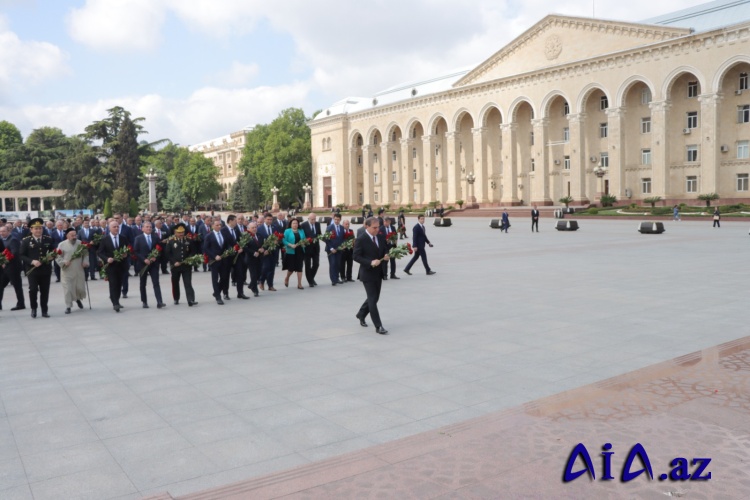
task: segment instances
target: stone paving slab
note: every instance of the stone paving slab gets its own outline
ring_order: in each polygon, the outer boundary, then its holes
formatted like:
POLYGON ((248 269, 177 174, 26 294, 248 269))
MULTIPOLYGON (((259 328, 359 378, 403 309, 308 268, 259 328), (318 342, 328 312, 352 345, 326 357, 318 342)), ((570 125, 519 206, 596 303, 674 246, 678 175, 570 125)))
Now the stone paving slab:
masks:
MULTIPOLYGON (((632 221, 583 221, 575 234, 553 231, 553 221, 542 221, 542 233, 528 233, 528 221, 512 217, 510 234, 502 234, 480 219, 455 219, 452 228, 428 227, 427 234, 435 245, 427 254, 438 275, 426 276, 418 263, 409 277, 399 271, 402 280, 384 282, 380 313, 391 335, 381 336, 359 326, 353 315, 365 297, 360 283, 326 287, 327 262, 322 261, 317 288, 302 291, 277 285, 279 289, 248 301, 232 300, 222 307, 212 302, 207 272, 194 275, 198 307, 172 306, 162 310, 141 310, 134 277, 124 311, 116 315, 108 303, 106 282, 90 282, 93 308, 64 315, 61 284, 52 283, 50 319, 30 319, 28 311, 10 312, 14 293, 7 288, 0 318, 0 461, 8 464, 8 475, 0 475, 0 497, 58 498, 50 485, 99 498, 142 496, 166 491, 180 495, 348 453, 509 408, 737 338, 746 332, 745 275, 748 235, 744 222, 726 222, 720 230, 699 222, 669 223, 663 235, 640 235, 632 221), (37 466, 48 463, 48 475, 39 474, 37 466), (103 459, 94 463, 84 449, 103 459), (174 461, 157 459, 175 455, 174 461)), ((162 276, 162 288, 168 294, 168 277, 162 276)))

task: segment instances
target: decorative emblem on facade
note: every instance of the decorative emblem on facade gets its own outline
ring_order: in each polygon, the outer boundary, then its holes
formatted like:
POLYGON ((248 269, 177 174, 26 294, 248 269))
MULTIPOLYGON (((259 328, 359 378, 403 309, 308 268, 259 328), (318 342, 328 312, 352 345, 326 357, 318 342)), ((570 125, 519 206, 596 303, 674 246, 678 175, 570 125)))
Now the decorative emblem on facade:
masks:
POLYGON ((547 59, 552 60, 556 59, 562 51, 562 42, 559 36, 555 35, 551 35, 546 39, 544 51, 547 59))

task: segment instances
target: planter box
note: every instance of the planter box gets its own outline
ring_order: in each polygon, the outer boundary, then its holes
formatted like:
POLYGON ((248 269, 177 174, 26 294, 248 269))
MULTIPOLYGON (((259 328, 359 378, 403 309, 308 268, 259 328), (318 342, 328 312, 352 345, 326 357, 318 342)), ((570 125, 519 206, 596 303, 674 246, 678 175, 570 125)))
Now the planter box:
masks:
POLYGON ((328 216, 323 216, 319 218, 321 224, 329 225, 332 221, 332 217, 328 216))
POLYGON ((579 229, 578 221, 574 220, 558 220, 555 228, 559 231, 575 231, 579 229))
POLYGON ((365 219, 364 217, 358 216, 354 216, 356 217, 351 217, 350 222, 352 224, 363 224, 365 219))
POLYGON ((434 226, 441 227, 447 227, 452 225, 451 219, 449 218, 435 218, 434 221, 434 226))
POLYGON ((638 231, 642 234, 660 234, 666 231, 665 230, 663 222, 641 222, 638 231))
POLYGON ((491 219, 489 227, 495 229, 499 229, 501 224, 501 219, 491 219))

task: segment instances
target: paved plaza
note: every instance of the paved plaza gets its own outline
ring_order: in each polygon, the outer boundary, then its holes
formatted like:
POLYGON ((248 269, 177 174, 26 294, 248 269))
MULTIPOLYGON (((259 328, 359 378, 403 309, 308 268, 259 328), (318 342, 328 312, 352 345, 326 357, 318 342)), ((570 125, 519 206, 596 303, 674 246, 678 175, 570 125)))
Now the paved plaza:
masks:
MULTIPOLYGON (((8 288, 0 321, 0 499, 137 498, 164 493, 177 497, 392 443, 476 418, 488 419, 528 403, 746 336, 748 222, 723 222, 719 230, 707 222, 669 222, 663 235, 639 235, 636 221, 581 220, 578 232, 556 232, 552 219, 542 219, 539 234, 529 232, 529 219, 513 218, 509 235, 488 228, 488 220, 454 218, 451 228, 426 227, 434 246, 427 254, 436 275, 427 277, 418 263, 407 277, 398 263, 400 281, 385 281, 379 307, 388 336, 360 327, 354 315, 366 295, 359 282, 333 287, 327 284, 327 263, 322 263, 315 289, 284 288, 277 271, 277 292, 261 292, 261 297, 219 306, 212 301, 208 273, 193 274, 199 306, 171 305, 163 310, 141 309, 135 277, 123 313, 113 313, 104 281, 90 282, 93 308, 64 315, 61 284, 52 284, 50 319, 31 319, 27 311, 9 312, 15 298, 8 288)), ((551 467, 533 480, 555 493, 568 452, 581 440, 582 428, 571 423, 544 432, 558 433, 566 452, 540 464, 551 467)), ((601 442, 593 442, 589 450, 599 473, 601 442)), ((443 491, 419 490, 411 495, 436 497, 443 491)), ((683 437, 687 456, 693 442, 683 437)), ((162 276, 162 289, 169 290, 167 276, 162 276)), ((332 495, 328 489, 310 495, 332 495)), ((630 435, 632 445, 642 436, 630 435)))

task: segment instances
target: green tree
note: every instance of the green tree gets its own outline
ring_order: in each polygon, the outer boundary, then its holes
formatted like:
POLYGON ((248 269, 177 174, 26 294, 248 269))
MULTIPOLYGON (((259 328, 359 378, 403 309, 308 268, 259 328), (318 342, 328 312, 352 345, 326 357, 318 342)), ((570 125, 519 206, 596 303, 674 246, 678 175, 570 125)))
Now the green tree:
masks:
POLYGON ((89 142, 79 137, 68 138, 67 150, 64 158, 55 172, 54 188, 66 191, 65 206, 94 208, 101 208, 105 201, 112 195, 112 185, 109 179, 102 173, 101 164, 94 149, 89 142))
POLYGON ((114 146, 114 154, 112 158, 115 181, 116 185, 126 191, 131 199, 137 197, 139 193, 139 180, 140 170, 139 147, 135 123, 130 119, 129 114, 125 114, 116 138, 116 146, 114 146))
POLYGON ((13 124, 7 121, 3 120, 0 123, 0 152, 10 149, 23 143, 23 138, 18 128, 13 124))
POLYGON ((182 148, 175 159, 175 167, 173 171, 173 177, 179 180, 182 188, 182 192, 186 199, 190 208, 194 209, 198 206, 205 206, 212 200, 217 198, 222 189, 217 179, 218 172, 212 161, 199 152, 189 152, 186 148, 182 148))
POLYGON ((134 217, 138 215, 139 211, 139 206, 137 200, 131 197, 130 201, 128 213, 131 217, 134 217))
POLYGON ((168 185, 168 190, 166 195, 162 200, 162 206, 165 211, 172 212, 183 212, 188 206, 187 200, 183 194, 179 181, 176 179, 172 179, 168 185))
POLYGON ((115 213, 119 213, 126 214, 129 212, 130 204, 130 197, 126 190, 118 186, 113 192, 112 201, 112 208, 115 213))
POLYGON ((51 127, 43 127, 34 130, 29 136, 24 144, 15 146, 5 152, 4 156, 6 163, 3 173, 3 185, 9 189, 51 189, 55 176, 54 172, 62 163, 68 150, 68 139, 60 129, 51 127))
POLYGON ((103 214, 106 219, 112 218, 113 214, 112 205, 110 200, 108 197, 105 201, 104 205, 103 214))

